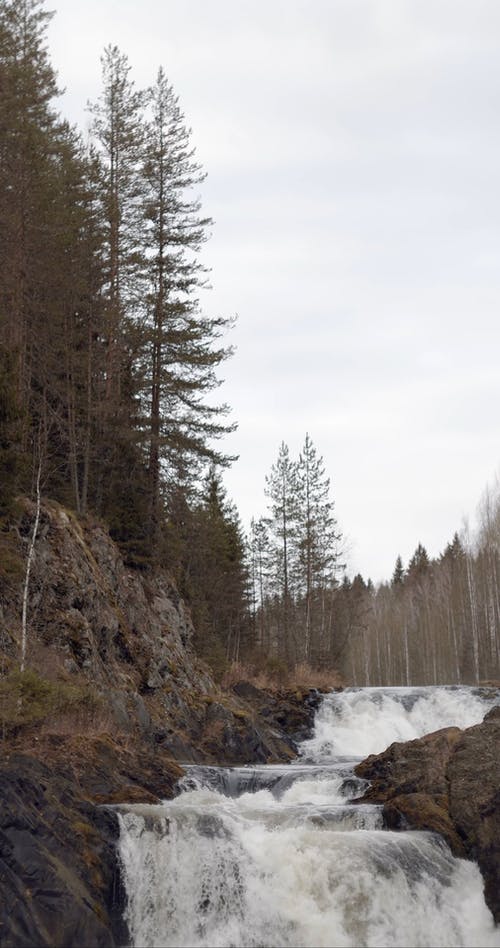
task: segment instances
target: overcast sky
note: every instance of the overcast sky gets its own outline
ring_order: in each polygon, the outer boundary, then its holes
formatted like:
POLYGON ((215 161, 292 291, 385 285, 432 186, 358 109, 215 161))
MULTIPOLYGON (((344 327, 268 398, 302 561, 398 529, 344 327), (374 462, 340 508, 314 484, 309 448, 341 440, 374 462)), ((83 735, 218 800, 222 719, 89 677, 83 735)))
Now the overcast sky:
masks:
POLYGON ((390 576, 398 552, 406 563, 420 540, 437 556, 467 515, 472 519, 482 491, 500 469, 500 9, 499 0, 237 0, 54 0, 56 15, 50 28, 51 55, 65 93, 60 110, 81 127, 87 123, 85 104, 100 92, 100 55, 106 43, 115 43, 128 55, 137 86, 149 85, 162 64, 179 98, 207 179, 201 191, 204 211, 215 219, 212 236, 204 251, 213 289, 203 299, 206 313, 239 317, 229 340, 238 350, 224 368, 220 399, 229 402, 239 427, 225 445, 240 457, 224 480, 245 524, 265 511, 264 480, 284 439, 297 454, 308 430, 330 474, 338 521, 349 540, 349 569, 378 581, 390 576))

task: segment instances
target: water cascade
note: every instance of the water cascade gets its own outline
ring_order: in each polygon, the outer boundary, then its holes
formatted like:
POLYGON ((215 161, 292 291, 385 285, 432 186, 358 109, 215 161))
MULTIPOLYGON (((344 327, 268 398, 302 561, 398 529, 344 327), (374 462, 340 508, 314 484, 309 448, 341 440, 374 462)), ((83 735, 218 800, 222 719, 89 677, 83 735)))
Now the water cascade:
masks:
POLYGON ((239 767, 189 766, 176 798, 159 805, 132 805, 120 809, 120 853, 128 899, 126 918, 135 948, 245 946, 353 946, 371 948, 433 946, 500 947, 500 934, 484 901, 482 879, 475 863, 455 858, 440 838, 428 832, 392 832, 382 828, 381 807, 351 802, 362 794, 365 783, 353 774, 356 762, 387 747, 393 740, 409 740, 450 724, 465 728, 480 721, 499 696, 466 686, 350 689, 326 696, 316 716, 314 735, 302 744, 300 758, 294 764, 239 767))

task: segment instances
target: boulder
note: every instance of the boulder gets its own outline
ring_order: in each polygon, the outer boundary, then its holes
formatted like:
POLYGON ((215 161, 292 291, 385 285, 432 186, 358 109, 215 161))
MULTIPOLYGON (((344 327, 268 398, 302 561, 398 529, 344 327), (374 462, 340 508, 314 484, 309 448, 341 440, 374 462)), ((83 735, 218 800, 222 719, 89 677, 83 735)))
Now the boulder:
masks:
POLYGON ((356 774, 371 782, 362 798, 363 802, 382 803, 385 823, 390 828, 411 828, 437 832, 445 838, 455 855, 472 859, 478 863, 485 883, 485 898, 496 922, 500 924, 500 708, 496 707, 488 713, 482 723, 466 729, 446 728, 407 743, 394 743, 382 754, 370 756, 356 767, 356 774))
POLYGON ((468 854, 478 862, 485 882, 485 896, 497 923, 500 923, 500 706, 489 711, 482 723, 464 731, 448 763, 447 776, 449 783, 449 811, 452 820, 463 840, 468 854))

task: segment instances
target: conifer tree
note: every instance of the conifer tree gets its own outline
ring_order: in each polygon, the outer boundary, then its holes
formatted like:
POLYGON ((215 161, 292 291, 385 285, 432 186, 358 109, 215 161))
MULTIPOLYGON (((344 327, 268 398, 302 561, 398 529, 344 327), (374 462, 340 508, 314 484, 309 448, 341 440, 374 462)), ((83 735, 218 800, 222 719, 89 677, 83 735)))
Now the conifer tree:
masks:
MULTIPOLYGON (((27 416, 34 385, 32 376, 34 369, 33 343, 43 323, 37 301, 42 294, 50 254, 53 229, 50 213, 52 195, 48 193, 51 166, 58 129, 57 117, 51 105, 57 93, 56 79, 48 58, 45 42, 45 34, 51 15, 43 11, 41 0, 6 0, 0 8, 0 338, 15 355, 17 363, 17 387, 20 404, 27 416)), ((25 429, 24 440, 26 445, 30 433, 25 429)))
POLYGON ((179 456, 201 456, 223 465, 230 460, 214 450, 211 442, 232 429, 217 419, 228 411, 226 406, 210 406, 204 397, 219 384, 214 370, 231 352, 217 342, 230 321, 201 315, 197 298, 199 289, 205 285, 205 272, 197 258, 211 220, 200 216, 200 202, 192 191, 204 178, 190 143, 190 135, 177 99, 161 68, 155 83, 148 91, 149 120, 145 128, 145 147, 141 173, 143 185, 144 247, 148 264, 147 324, 147 398, 149 402, 148 437, 150 506, 153 529, 157 529, 161 506, 161 468, 169 476, 177 469, 179 456))
POLYGON ((106 300, 105 323, 106 355, 106 398, 111 412, 115 414, 120 405, 125 357, 123 351, 127 320, 137 318, 140 304, 143 261, 140 232, 141 185, 139 171, 139 157, 143 143, 143 128, 142 111, 144 100, 144 94, 136 89, 129 75, 130 69, 127 57, 116 46, 107 45, 102 56, 103 91, 98 102, 89 107, 93 116, 92 129, 102 160, 102 195, 106 261, 106 300))
POLYGON ((251 519, 248 547, 249 573, 251 579, 252 591, 251 598, 255 648, 263 655, 269 654, 271 643, 268 616, 268 606, 270 595, 269 583, 272 570, 272 558, 269 531, 269 523, 266 518, 262 517, 257 520, 251 519))
POLYGON ((392 585, 398 587, 402 585, 404 581, 405 573, 401 556, 399 554, 396 560, 394 571, 392 578, 392 585))
POLYGON ((57 94, 55 75, 46 52, 45 35, 50 16, 37 0, 9 0, 0 7, 0 128, 0 338, 14 355, 17 398, 23 421, 22 446, 27 458, 42 451, 45 487, 62 500, 81 507, 82 443, 82 407, 84 394, 83 351, 92 339, 84 328, 85 316, 99 290, 89 286, 89 266, 82 249, 87 241, 87 164, 78 135, 55 113, 52 102, 57 94))
POLYGON ((323 459, 318 455, 310 437, 307 433, 295 472, 297 522, 295 540, 297 547, 297 585, 304 602, 304 641, 303 650, 306 661, 318 660, 325 628, 324 596, 334 582, 339 553, 337 548, 341 538, 333 512, 334 505, 330 498, 330 482, 325 473, 323 459), (315 593, 319 594, 319 602, 315 603, 315 593), (319 608, 315 616, 315 604, 319 608))
POLYGON ((147 491, 143 483, 145 464, 143 452, 143 407, 141 400, 144 354, 144 321, 145 265, 143 241, 142 208, 143 191, 140 171, 144 132, 143 117, 144 93, 135 89, 127 57, 115 45, 107 45, 102 56, 103 89, 99 100, 89 107, 93 117, 91 127, 100 161, 100 192, 104 290, 100 334, 105 345, 99 402, 94 500, 95 506, 106 517, 115 539, 127 545, 133 562, 140 563, 150 555, 147 532, 147 491))
POLYGON ((0 526, 12 510, 19 483, 19 479, 23 461, 20 449, 20 425, 21 417, 16 392, 16 381, 13 355, 6 349, 0 346, 0 526))
POLYGON ((296 466, 290 457, 288 446, 283 441, 280 446, 277 460, 266 479, 265 493, 270 503, 269 525, 274 549, 275 579, 281 594, 281 619, 282 625, 279 636, 280 654, 289 666, 293 666, 297 659, 297 651, 293 621, 293 580, 295 572, 296 552, 296 521, 297 517, 296 492, 296 466))
POLYGON ((238 514, 233 504, 229 501, 219 472, 212 465, 204 482, 200 500, 193 513, 192 530, 189 561, 189 600, 192 606, 197 648, 212 664, 216 671, 222 672, 229 661, 237 661, 240 656, 245 619, 248 609, 246 598, 247 578, 245 569, 244 540, 238 514))
POLYGON ((409 562, 407 573, 407 581, 411 584, 418 583, 425 575, 429 569, 430 563, 427 551, 423 545, 419 543, 414 553, 409 562))

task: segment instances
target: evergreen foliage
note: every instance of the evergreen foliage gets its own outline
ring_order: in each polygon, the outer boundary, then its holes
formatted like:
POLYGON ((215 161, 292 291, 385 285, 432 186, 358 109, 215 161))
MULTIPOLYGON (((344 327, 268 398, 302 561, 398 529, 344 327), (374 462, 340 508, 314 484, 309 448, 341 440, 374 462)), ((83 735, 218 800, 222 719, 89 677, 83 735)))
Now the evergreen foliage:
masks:
POLYGON ((232 351, 221 341, 232 321, 203 314, 199 298, 207 277, 198 257, 212 221, 202 215, 196 190, 203 178, 177 98, 162 69, 149 90, 135 88, 128 59, 115 45, 108 45, 102 56, 102 94, 92 106, 91 146, 57 114, 57 80, 46 49, 46 30, 51 17, 41 0, 3 0, 0 13, 0 518, 10 514, 17 491, 30 491, 40 462, 42 490, 82 515, 90 509, 106 522, 130 566, 146 569, 165 564, 174 570, 183 589, 190 590, 203 632, 222 643, 224 655, 238 654, 245 598, 243 539, 236 513, 224 496, 218 474, 212 473, 211 488, 201 484, 209 463, 223 467, 234 460, 214 446, 234 426, 227 422, 228 406, 210 401, 218 385, 217 369, 232 351))
POLYGON ((392 578, 392 586, 399 587, 403 584, 405 576, 405 571, 403 565, 402 559, 399 554, 396 560, 394 571, 392 578))
POLYGON ((307 434, 297 462, 291 459, 287 443, 281 442, 277 459, 266 479, 265 492, 269 500, 268 516, 252 523, 248 549, 252 618, 256 648, 270 652, 289 667, 304 661, 320 667, 328 663, 334 651, 334 602, 338 585, 337 574, 343 568, 339 561, 341 536, 333 511, 334 505, 330 498, 330 482, 325 472, 323 460, 317 453, 311 437, 307 434))
POLYGON ((219 342, 231 321, 203 316, 198 299, 205 273, 197 258, 210 221, 199 214, 199 200, 190 194, 202 179, 176 97, 161 68, 155 86, 145 91, 135 89, 127 57, 111 44, 102 54, 103 90, 98 102, 91 106, 93 146, 85 149, 77 132, 59 117, 54 105, 58 92, 44 37, 50 17, 39 0, 6 0, 0 11, 0 159, 0 342, 12 355, 10 397, 20 408, 22 451, 28 460, 41 443, 44 489, 83 514, 89 506, 108 521, 114 535, 139 562, 156 559, 168 511, 165 504, 167 481, 176 478, 180 466, 192 468, 194 481, 208 459, 224 465, 232 459, 214 450, 213 441, 233 427, 220 421, 228 407, 210 404, 207 397, 217 386, 216 368, 231 352, 219 342))

